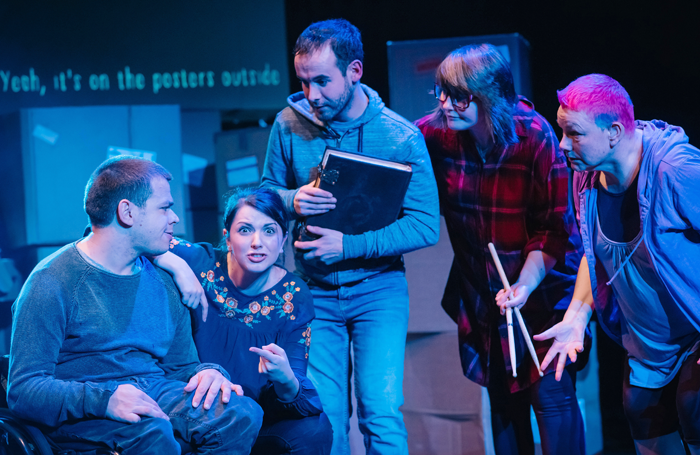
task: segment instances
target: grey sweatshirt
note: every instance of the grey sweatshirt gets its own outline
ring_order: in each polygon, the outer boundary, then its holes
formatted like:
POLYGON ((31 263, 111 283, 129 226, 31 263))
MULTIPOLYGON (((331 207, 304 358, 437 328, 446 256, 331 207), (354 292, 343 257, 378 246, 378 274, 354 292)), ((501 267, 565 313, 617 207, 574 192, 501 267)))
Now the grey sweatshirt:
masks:
POLYGON ((19 417, 55 427, 68 420, 84 418, 105 418, 109 399, 119 384, 135 377, 166 378, 185 382, 198 371, 214 367, 228 378, 228 373, 216 365, 199 363, 191 332, 190 317, 169 275, 144 260, 142 270, 131 276, 116 275, 88 264, 73 242, 42 261, 30 275, 13 307, 12 338, 8 387, 8 405, 19 417))
MULTIPOLYGON (((301 252, 295 251, 297 271, 314 282, 333 285, 339 285, 364 279, 388 270, 402 269, 401 254, 437 243, 439 233, 439 209, 436 185, 424 139, 419 130, 411 123, 386 107, 376 92, 362 84, 363 90, 370 100, 364 113, 356 120, 346 123, 331 122, 326 124, 315 116, 301 91, 287 98, 290 105, 278 114, 271 132, 261 185, 277 189, 284 200, 289 216, 299 219, 292 204, 298 188, 315 180, 318 166, 327 145, 350 151, 354 151, 381 158, 411 164, 413 172, 399 219, 385 228, 360 234, 343 236, 344 260, 329 266, 317 260, 305 260, 301 252)), ((299 224, 297 220, 293 235, 297 239, 299 224)))

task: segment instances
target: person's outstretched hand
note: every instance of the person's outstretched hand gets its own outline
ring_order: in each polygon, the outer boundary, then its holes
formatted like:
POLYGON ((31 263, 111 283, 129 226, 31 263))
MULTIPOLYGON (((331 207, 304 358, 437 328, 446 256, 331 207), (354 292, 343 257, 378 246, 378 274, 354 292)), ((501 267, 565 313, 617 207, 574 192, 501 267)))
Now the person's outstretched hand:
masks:
POLYGON ((543 372, 553 359, 558 356, 555 378, 558 382, 561 378, 566 364, 567 355, 575 363, 578 353, 583 352, 583 344, 586 325, 574 319, 570 321, 562 321, 544 332, 533 336, 534 340, 541 341, 549 339, 554 339, 553 343, 542 361, 541 368, 543 372))

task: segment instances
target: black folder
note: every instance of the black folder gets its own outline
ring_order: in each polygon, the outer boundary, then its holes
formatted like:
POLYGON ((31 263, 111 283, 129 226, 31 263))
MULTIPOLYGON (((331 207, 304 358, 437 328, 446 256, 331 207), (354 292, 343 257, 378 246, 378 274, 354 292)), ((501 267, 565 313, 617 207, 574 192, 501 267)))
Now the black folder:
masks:
POLYGON ((316 186, 332 193, 337 200, 336 208, 322 214, 307 217, 306 224, 336 230, 349 235, 359 234, 380 229, 396 221, 402 208, 405 195, 411 179, 412 167, 408 164, 391 161, 362 154, 344 151, 333 147, 327 147, 320 165, 316 186))

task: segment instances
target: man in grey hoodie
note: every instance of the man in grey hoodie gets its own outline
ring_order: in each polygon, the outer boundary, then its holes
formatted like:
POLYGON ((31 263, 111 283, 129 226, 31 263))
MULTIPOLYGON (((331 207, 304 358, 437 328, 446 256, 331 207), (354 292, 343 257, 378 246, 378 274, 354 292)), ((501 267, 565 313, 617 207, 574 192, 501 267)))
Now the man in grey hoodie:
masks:
MULTIPOLYGON (((407 454, 406 431, 401 413, 404 351, 408 319, 408 296, 402 254, 437 243, 439 233, 439 212, 436 186, 424 140, 416 127, 386 107, 375 91, 360 83, 363 72, 363 52, 359 30, 343 19, 313 23, 298 38, 294 51, 296 73, 304 90, 289 97, 290 106, 279 113, 271 131, 262 185, 278 189, 291 216, 296 219, 333 210, 336 201, 332 194, 314 187, 318 166, 327 145, 412 165, 413 172, 399 219, 385 228, 356 235, 345 235, 337 231, 311 226, 306 229, 319 238, 310 242, 298 240, 294 243, 297 272, 307 280, 314 297, 316 318, 312 325, 314 341, 309 360, 309 375, 316 386, 334 431, 333 454, 349 454, 349 376, 354 369, 359 422, 368 454, 407 454), (354 365, 350 365, 350 345, 352 341, 354 365)), ((293 235, 299 240, 299 225, 297 221, 293 235)))

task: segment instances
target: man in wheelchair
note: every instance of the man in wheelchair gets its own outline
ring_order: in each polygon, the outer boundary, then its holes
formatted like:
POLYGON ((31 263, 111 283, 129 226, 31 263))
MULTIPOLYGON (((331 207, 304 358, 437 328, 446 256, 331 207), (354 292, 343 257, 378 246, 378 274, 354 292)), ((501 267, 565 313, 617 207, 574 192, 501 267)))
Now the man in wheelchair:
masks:
POLYGON ((200 364, 193 342, 189 315, 169 274, 153 267, 145 257, 167 252, 178 217, 171 209, 170 174, 161 165, 142 159, 122 156, 109 159, 98 167, 87 184, 84 202, 93 233, 61 249, 35 266, 14 305, 7 402, 14 414, 35 424, 61 449, 83 450, 86 443, 128 454, 248 454, 262 422, 262 411, 254 401, 242 395, 242 389, 228 380, 228 373, 216 364, 200 364))

